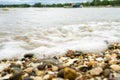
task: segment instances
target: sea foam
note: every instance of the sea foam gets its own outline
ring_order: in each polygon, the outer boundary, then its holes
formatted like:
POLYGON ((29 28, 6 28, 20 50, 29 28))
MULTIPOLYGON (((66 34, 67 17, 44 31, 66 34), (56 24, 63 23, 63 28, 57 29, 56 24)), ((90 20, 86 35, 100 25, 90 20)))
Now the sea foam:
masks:
MULTIPOLYGON (((41 58, 47 57, 60 55, 65 54, 67 50, 74 50, 81 51, 85 53, 96 53, 96 54, 104 52, 108 47, 110 43, 119 42, 120 42, 120 32, 119 34, 120 28, 120 23, 118 22, 91 22, 89 23, 84 23, 73 25, 67 25, 54 27, 40 28, 36 27, 26 30, 12 32, 12 34, 5 34, 1 36, 0 41, 1 42, 0 47, 0 59, 4 59, 5 58, 10 59, 14 57, 21 58, 27 53, 31 53, 35 54, 36 57, 41 58)), ((6 33, 8 33, 7 31, 6 33)))

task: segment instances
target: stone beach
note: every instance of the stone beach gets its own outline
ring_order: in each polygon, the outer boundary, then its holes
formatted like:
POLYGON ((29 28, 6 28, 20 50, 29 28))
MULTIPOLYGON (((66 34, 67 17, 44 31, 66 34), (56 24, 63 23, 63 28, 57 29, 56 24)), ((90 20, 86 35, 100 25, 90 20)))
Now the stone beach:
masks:
POLYGON ((14 58, 10 60, 4 59, 5 60, 0 60, 0 80, 119 80, 120 76, 120 44, 116 43, 112 43, 114 44, 109 45, 108 49, 104 52, 99 54, 88 53, 88 54, 78 51, 70 50, 67 51, 65 55, 56 56, 48 58, 40 59, 34 57, 34 54, 28 54, 24 55, 24 58, 20 59, 18 59, 14 58))

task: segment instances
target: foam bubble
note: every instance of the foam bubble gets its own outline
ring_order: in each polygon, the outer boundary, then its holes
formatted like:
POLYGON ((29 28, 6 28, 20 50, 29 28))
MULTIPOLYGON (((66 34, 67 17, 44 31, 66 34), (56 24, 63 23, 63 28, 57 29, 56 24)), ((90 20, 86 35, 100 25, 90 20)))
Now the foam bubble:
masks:
POLYGON ((92 22, 90 23, 86 23, 74 25, 68 25, 55 27, 41 28, 35 28, 25 31, 27 30, 19 31, 19 29, 16 35, 15 33, 17 32, 12 32, 12 34, 1 36, 2 38, 0 39, 1 41, 0 48, 1 46, 0 53, 0 59, 2 59, 6 58, 10 59, 14 57, 21 58, 27 53, 33 53, 39 58, 47 57, 64 54, 66 53, 66 51, 70 49, 73 50, 81 51, 85 53, 101 53, 106 50, 109 44, 107 43, 120 42, 120 32, 119 34, 120 27, 120 23, 118 22, 92 22), (7 38, 7 37, 10 39, 5 40, 3 40, 7 38))

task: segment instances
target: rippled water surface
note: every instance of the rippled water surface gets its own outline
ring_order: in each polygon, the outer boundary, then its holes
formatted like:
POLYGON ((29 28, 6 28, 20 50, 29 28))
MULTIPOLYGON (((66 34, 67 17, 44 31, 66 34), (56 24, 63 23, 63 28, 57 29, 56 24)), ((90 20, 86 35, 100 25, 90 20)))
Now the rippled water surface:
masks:
POLYGON ((62 54, 66 52, 66 50, 71 49, 85 52, 86 53, 91 53, 91 52, 95 53, 99 53, 107 49, 108 43, 116 42, 120 42, 120 8, 11 8, 7 10, 5 10, 1 8, 0 11, 0 59, 4 58, 21 57, 26 53, 35 53, 35 55, 41 58, 46 56, 50 56, 62 54))

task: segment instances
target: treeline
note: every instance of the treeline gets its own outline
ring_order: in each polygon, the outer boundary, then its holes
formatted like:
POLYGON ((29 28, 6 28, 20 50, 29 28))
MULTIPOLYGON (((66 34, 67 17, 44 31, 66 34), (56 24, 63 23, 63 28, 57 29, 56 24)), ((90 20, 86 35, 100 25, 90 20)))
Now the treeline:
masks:
MULTIPOLYGON (((0 7, 59 7, 70 6, 73 4, 71 3, 67 3, 61 4, 63 3, 55 4, 46 4, 36 3, 32 5, 26 4, 12 4, 6 5, 0 4, 0 7)), ((105 6, 109 5, 114 6, 120 6, 120 0, 94 0, 91 2, 81 3, 81 5, 86 6, 105 6)))
POLYGON ((5 4, 0 4, 0 7, 31 7, 31 5, 27 4, 9 4, 3 5, 5 4))
POLYGON ((24 4, 12 4, 6 5, 0 4, 0 7, 21 7, 19 8, 24 7, 58 7, 71 6, 73 4, 69 3, 61 4, 62 3, 56 4, 47 4, 35 3, 34 5, 24 4))
POLYGON ((73 4, 69 3, 61 4, 62 3, 56 4, 47 4, 35 3, 35 4, 31 6, 33 7, 62 7, 67 6, 71 6, 73 4))
POLYGON ((84 6, 105 6, 109 5, 114 6, 120 6, 120 0, 93 0, 92 2, 80 3, 84 6))

